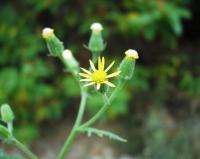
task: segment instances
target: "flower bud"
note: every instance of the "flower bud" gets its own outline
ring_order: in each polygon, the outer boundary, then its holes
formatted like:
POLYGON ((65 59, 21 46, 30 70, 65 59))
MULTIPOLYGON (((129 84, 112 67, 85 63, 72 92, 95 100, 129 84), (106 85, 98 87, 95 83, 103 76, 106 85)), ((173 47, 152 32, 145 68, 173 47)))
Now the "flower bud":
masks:
POLYGON ((14 114, 9 105, 7 104, 3 104, 1 107, 1 117, 4 122, 8 123, 13 121, 14 119, 14 114))
POLYGON ((102 31, 103 29, 102 25, 99 23, 93 23, 90 28, 93 32, 97 32, 97 33, 102 31))
POLYGON ((102 33, 101 33, 103 29, 102 25, 99 23, 93 23, 90 28, 92 31, 88 46, 89 50, 93 53, 98 54, 97 56, 99 56, 100 52, 102 52, 103 51, 105 47, 102 36, 102 33))
POLYGON ((130 58, 136 60, 134 59, 139 59, 139 56, 137 51, 132 49, 130 49, 126 51, 125 54, 127 58, 130 58))
POLYGON ((43 28, 42 36, 46 41, 48 49, 50 53, 50 55, 55 56, 60 56, 64 50, 63 42, 62 42, 55 36, 54 31, 53 29, 49 28, 45 28, 44 30, 43 28))
POLYGON ((139 58, 137 51, 130 49, 126 51, 125 54, 126 55, 122 61, 119 67, 120 72, 121 70, 120 77, 120 78, 126 80, 130 80, 132 78, 135 66, 135 60, 139 58))
POLYGON ((10 134, 7 128, 1 125, 0 126, 0 139, 4 139, 8 138, 10 134))
POLYGON ((50 37, 54 36, 54 30, 50 28, 44 28, 42 33, 42 37, 45 39, 52 38, 50 37))
POLYGON ((70 72, 77 74, 79 71, 79 65, 77 61, 74 57, 71 51, 71 50, 66 49, 66 50, 63 51, 62 56, 64 62, 67 66, 70 72))

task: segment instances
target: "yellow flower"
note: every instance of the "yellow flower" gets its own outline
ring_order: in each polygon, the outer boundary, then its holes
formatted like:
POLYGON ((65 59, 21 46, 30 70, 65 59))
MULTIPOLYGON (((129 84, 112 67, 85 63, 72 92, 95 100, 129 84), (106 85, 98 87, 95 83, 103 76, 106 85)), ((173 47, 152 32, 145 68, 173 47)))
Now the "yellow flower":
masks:
POLYGON ((97 90, 99 90, 101 86, 101 84, 106 84, 111 87, 115 87, 116 86, 112 83, 108 81, 108 79, 119 75, 120 71, 117 71, 113 73, 109 74, 107 74, 107 73, 113 65, 114 64, 114 60, 106 69, 104 69, 105 65, 105 59, 103 56, 101 60, 100 56, 98 59, 98 69, 96 69, 92 61, 90 60, 89 60, 92 71, 92 72, 89 71, 83 68, 81 68, 84 73, 79 73, 80 77, 81 76, 86 78, 84 79, 79 80, 81 81, 90 82, 84 85, 85 86, 96 85, 97 90))

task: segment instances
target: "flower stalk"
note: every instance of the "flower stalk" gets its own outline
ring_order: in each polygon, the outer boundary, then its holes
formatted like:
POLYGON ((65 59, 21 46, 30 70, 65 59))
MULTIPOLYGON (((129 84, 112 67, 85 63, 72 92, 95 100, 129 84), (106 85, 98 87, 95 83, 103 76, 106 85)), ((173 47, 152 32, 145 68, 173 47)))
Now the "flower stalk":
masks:
POLYGON ((12 144, 13 144, 25 154, 31 159, 39 159, 36 155, 31 152, 27 147, 15 138, 12 139, 12 144))
POLYGON ((125 83, 123 80, 123 82, 119 81, 119 83, 112 94, 110 96, 106 101, 105 103, 97 113, 86 122, 80 126, 80 129, 91 126, 93 124, 106 112, 110 105, 117 95, 118 93, 123 87, 125 83))
POLYGON ((14 114, 11 108, 8 104, 3 104, 1 107, 1 115, 2 121, 6 123, 7 127, 5 126, 0 125, 0 138, 7 143, 10 144, 14 145, 25 154, 31 159, 38 159, 38 157, 29 150, 26 146, 16 139, 13 135, 13 126, 14 114))
POLYGON ((83 117, 84 112, 86 103, 87 95, 87 93, 86 92, 82 92, 81 100, 79 109, 77 117, 74 125, 69 135, 62 148, 58 156, 58 159, 64 159, 66 154, 69 150, 72 143, 77 134, 77 131, 76 130, 78 129, 83 117))

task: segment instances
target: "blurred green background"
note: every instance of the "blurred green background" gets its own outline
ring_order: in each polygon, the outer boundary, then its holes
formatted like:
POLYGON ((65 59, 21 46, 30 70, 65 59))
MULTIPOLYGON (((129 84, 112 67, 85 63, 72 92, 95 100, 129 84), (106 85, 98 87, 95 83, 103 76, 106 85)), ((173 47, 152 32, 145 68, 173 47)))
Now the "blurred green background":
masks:
MULTIPOLYGON (((199 44, 200 26, 199 20, 200 16, 198 9, 199 1, 191 0, 122 0, 118 1, 110 0, 103 0, 99 1, 85 0, 22 0, 18 1, 0 0, 0 103, 9 103, 13 108, 16 114, 15 124, 17 128, 15 133, 24 141, 28 143, 39 136, 43 123, 57 123, 71 113, 76 113, 79 96, 79 90, 73 78, 64 71, 64 67, 60 61, 49 56, 44 40, 40 37, 43 27, 50 27, 54 28, 57 36, 63 40, 66 48, 72 49, 82 66, 87 66, 90 53, 84 49, 83 44, 87 44, 90 34, 90 25, 94 22, 101 22, 104 27, 103 35, 108 45, 104 54, 110 62, 114 57, 119 64, 123 57, 123 53, 126 49, 133 48, 139 52, 140 58, 137 62, 134 76, 114 102, 104 118, 111 121, 120 122, 125 130, 130 133, 130 145, 126 148, 127 152, 144 158, 173 159, 177 158, 186 159, 200 158, 200 126, 199 122, 200 90, 200 48, 199 44)), ((96 94, 88 103, 88 115, 96 112, 101 105, 101 98, 96 94)))

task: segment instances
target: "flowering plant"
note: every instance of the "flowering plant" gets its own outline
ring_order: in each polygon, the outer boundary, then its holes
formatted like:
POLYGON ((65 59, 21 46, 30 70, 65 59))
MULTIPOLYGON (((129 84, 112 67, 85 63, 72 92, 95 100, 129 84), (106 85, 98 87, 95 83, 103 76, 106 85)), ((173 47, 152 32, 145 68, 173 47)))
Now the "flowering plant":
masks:
MULTIPOLYGON (((63 44, 56 36, 53 29, 49 28, 45 28, 42 33, 42 37, 45 39, 50 55, 58 58, 62 61, 66 68, 74 77, 79 85, 81 93, 81 98, 80 105, 75 123, 71 131, 59 153, 57 159, 64 159, 67 153, 70 149, 70 147, 78 133, 87 133, 89 137, 90 135, 95 134, 101 137, 105 137, 122 142, 126 142, 127 140, 111 132, 94 128, 93 125, 104 113, 109 107, 112 102, 127 81, 131 79, 133 75, 135 64, 135 60, 139 58, 137 51, 130 49, 125 52, 125 57, 121 62, 117 69, 114 73, 108 73, 114 64, 114 61, 106 67, 106 61, 104 57, 101 57, 101 54, 105 48, 105 45, 101 33, 103 29, 102 25, 99 23, 93 23, 91 26, 92 33, 88 44, 89 45, 85 47, 92 53, 92 60, 89 60, 90 68, 86 69, 81 67, 79 67, 79 63, 73 55, 70 49, 65 49, 63 44), (82 124, 82 120, 84 113, 88 96, 93 94, 90 93, 93 92, 99 93, 103 96, 104 104, 97 113, 87 121, 82 124), (110 82, 110 78, 114 78, 113 77, 117 78, 117 84, 110 82), (97 67, 94 66, 97 64, 97 67)), ((1 119, 6 125, 0 125, 0 137, 7 143, 12 144, 16 146, 26 154, 29 158, 34 159, 38 159, 38 157, 30 151, 30 150, 14 137, 13 132, 13 126, 14 114, 8 104, 3 104, 1 107, 1 119)))

